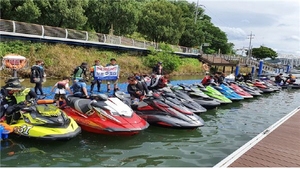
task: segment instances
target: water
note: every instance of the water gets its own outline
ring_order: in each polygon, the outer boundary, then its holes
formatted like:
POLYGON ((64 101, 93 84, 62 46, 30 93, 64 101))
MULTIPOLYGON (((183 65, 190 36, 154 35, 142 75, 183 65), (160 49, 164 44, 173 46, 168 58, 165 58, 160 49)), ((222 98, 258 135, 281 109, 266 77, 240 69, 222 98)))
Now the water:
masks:
MULTIPOLYGON (((284 90, 278 93, 266 94, 261 97, 242 101, 222 106, 215 110, 210 110, 200 115, 205 120, 205 126, 194 130, 179 130, 156 127, 151 126, 139 134, 131 137, 120 137, 100 135, 84 132, 75 138, 68 141, 42 141, 22 138, 15 136, 10 136, 10 140, 6 142, 1 142, 1 166, 20 167, 42 167, 46 166, 57 167, 105 167, 109 166, 118 167, 211 167, 213 166, 275 122, 300 105, 300 90, 284 90)), ((198 80, 188 80, 184 82, 191 83, 195 82, 198 80)), ((127 84, 120 84, 122 90, 127 84)), ((57 81, 53 81, 48 86, 52 85, 57 81)), ((178 83, 173 80, 173 84, 178 83)), ((49 87, 45 90, 49 91, 49 87)))

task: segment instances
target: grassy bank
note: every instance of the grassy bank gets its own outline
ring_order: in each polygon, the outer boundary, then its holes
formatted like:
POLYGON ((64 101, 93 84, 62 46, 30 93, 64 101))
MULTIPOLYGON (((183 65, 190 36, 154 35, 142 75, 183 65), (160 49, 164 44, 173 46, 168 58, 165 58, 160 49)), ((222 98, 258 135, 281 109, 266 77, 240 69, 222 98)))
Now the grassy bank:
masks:
MULTIPOLYGON (((28 68, 18 71, 18 75, 23 78, 28 78, 30 74, 30 67, 35 64, 35 61, 41 59, 45 62, 45 67, 46 73, 49 78, 60 78, 63 76, 70 76, 76 66, 80 65, 82 62, 86 62, 90 65, 94 64, 94 60, 98 59, 102 65, 106 65, 112 57, 116 59, 121 68, 120 77, 126 77, 136 72, 145 73, 151 73, 151 66, 145 66, 145 60, 148 56, 142 56, 131 52, 123 53, 111 51, 106 51, 95 48, 87 48, 76 46, 72 46, 60 44, 50 44, 34 43, 19 41, 0 42, 0 58, 10 53, 17 54, 24 56, 28 59, 28 68)), ((179 67, 171 73, 171 76, 194 75, 203 75, 202 64, 197 59, 191 58, 181 58, 180 61, 179 67)), ((11 76, 12 72, 8 70, 2 70, 0 73, 0 78, 6 78, 11 76)), ((240 72, 249 72, 252 68, 241 68, 240 72)), ((230 73, 231 67, 226 67, 226 73, 230 73)), ((217 67, 217 71, 222 71, 222 67, 217 67)), ((169 59, 163 59, 166 65, 169 59)))
MULTIPOLYGON (((11 53, 18 54, 26 57, 29 61, 29 67, 34 64, 36 60, 41 59, 45 62, 45 67, 47 76, 54 78, 59 78, 63 76, 69 76, 72 72, 75 67, 79 65, 83 62, 87 62, 91 66, 94 62, 94 60, 98 59, 102 65, 106 65, 111 58, 116 58, 117 62, 121 68, 120 76, 125 77, 135 72, 146 73, 151 73, 151 68, 144 65, 143 60, 146 56, 140 56, 135 54, 129 53, 119 53, 111 51, 105 51, 94 48, 87 48, 75 46, 71 46, 60 44, 53 45, 49 44, 34 43, 15 41, 11 41, 9 42, 1 42, 0 45, 1 53, 1 57, 11 53)), ((177 70, 173 71, 170 75, 186 75, 197 74, 201 72, 201 63, 197 59, 187 58, 182 58, 181 63, 177 70)), ((19 70, 18 75, 24 78, 29 77, 30 69, 19 70)), ((4 70, 0 72, 1 77, 8 77, 12 74, 11 71, 4 70)))

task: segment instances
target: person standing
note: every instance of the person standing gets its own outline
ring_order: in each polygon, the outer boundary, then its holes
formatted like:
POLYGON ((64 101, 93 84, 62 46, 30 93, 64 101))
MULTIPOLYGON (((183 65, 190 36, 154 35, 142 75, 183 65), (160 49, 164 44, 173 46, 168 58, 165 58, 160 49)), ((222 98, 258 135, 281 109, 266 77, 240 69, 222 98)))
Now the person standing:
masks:
POLYGON ((163 69, 162 62, 158 62, 156 66, 153 67, 152 72, 153 73, 157 75, 163 75, 163 69))
POLYGON ((41 60, 37 60, 36 63, 36 65, 33 65, 31 68, 30 82, 35 84, 34 90, 37 95, 38 93, 38 89, 40 93, 42 95, 44 95, 42 88, 43 79, 45 76, 44 69, 43 64, 44 66, 44 62, 41 60))
POLYGON ((91 85, 90 93, 93 93, 93 90, 96 83, 97 85, 97 91, 100 92, 100 91, 102 80, 98 79, 100 78, 96 76, 96 71, 97 67, 102 67, 102 65, 100 65, 100 61, 99 60, 95 60, 95 64, 90 68, 90 74, 92 78, 91 85))
POLYGON ((74 83, 74 80, 78 80, 86 78, 87 79, 88 79, 87 74, 87 63, 85 62, 83 62, 80 66, 76 67, 73 72, 73 79, 72 79, 74 83))
POLYGON ((202 62, 202 68, 205 73, 210 72, 210 68, 208 64, 204 62, 202 62))
POLYGON ((110 90, 110 85, 111 83, 114 84, 114 92, 118 91, 119 89, 117 85, 118 83, 119 75, 120 71, 120 67, 117 63, 115 58, 111 58, 113 59, 110 59, 110 63, 109 63, 105 66, 118 66, 118 69, 117 74, 118 72, 117 77, 117 79, 115 80, 107 80, 107 91, 109 94, 110 90))

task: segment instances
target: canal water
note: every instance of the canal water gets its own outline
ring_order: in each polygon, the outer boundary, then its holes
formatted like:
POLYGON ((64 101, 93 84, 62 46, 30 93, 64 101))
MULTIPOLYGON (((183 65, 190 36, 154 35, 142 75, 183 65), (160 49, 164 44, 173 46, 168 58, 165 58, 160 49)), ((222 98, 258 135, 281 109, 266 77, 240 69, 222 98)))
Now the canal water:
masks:
MULTIPOLYGON (((11 135, 9 140, 1 142, 1 166, 14 167, 44 167, 48 166, 55 167, 212 167, 268 127, 280 119, 288 113, 300 105, 300 90, 291 89, 269 94, 265 94, 261 97, 232 103, 225 106, 221 106, 216 109, 207 111, 199 116, 205 120, 205 126, 194 130, 180 130, 155 127, 151 126, 139 134, 134 136, 126 137, 108 136, 89 133, 83 131, 80 135, 73 139, 66 141, 46 141, 27 139, 11 135)), ((173 85, 181 82, 192 83, 197 82, 198 77, 185 77, 185 78, 172 80, 173 85), (186 78, 193 79, 191 80, 182 80, 186 78)), ((46 91, 57 81, 55 80, 48 80, 44 86, 46 91)), ((120 85, 122 90, 127 84, 123 83, 120 85)), ((24 84, 32 85, 25 80, 24 84)), ((103 85, 102 90, 106 89, 103 85)))

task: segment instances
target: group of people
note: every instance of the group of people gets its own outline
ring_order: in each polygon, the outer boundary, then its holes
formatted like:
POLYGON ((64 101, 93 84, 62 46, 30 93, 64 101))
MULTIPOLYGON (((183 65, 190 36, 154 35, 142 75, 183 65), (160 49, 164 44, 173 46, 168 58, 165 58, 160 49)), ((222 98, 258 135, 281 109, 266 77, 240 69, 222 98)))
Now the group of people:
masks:
MULTIPOLYGON (((223 83, 225 79, 225 73, 223 72, 215 72, 215 74, 211 74, 208 72, 206 72, 206 74, 204 78, 202 79, 201 83, 205 86, 206 86, 213 83, 213 84, 217 84, 218 85, 223 83)), ((252 81, 253 80, 252 75, 251 73, 243 74, 239 73, 235 78, 235 81, 242 82, 247 82, 248 80, 252 81)))
POLYGON ((213 83, 218 84, 222 84, 225 78, 225 73, 223 72, 216 72, 215 74, 211 74, 208 72, 206 72, 206 74, 204 78, 202 79, 201 83, 205 86, 213 83))
MULTIPOLYGON (((89 98, 89 96, 86 82, 89 77, 87 72, 88 68, 87 63, 82 63, 80 66, 76 67, 73 73, 72 79, 73 85, 69 86, 70 79, 67 77, 63 77, 63 80, 58 82, 52 87, 51 92, 55 90, 55 94, 54 98, 57 105, 61 105, 60 102, 61 101, 65 102, 66 98, 66 91, 69 91, 69 93, 76 97, 89 98)), ((141 99, 147 94, 149 90, 160 88, 166 86, 166 80, 167 75, 162 76, 163 72, 162 62, 158 62, 153 68, 151 77, 137 73, 127 78, 128 82, 128 86, 127 89, 128 93, 132 96, 132 100, 136 98, 141 99), (148 80, 149 82, 149 87, 148 84, 148 80)), ((103 81, 96 76, 96 67, 102 67, 99 60, 95 60, 95 64, 89 69, 91 80, 91 84, 90 93, 93 93, 94 86, 97 85, 97 91, 100 92, 101 85, 103 81)), ((119 73, 116 80, 106 80, 107 88, 107 92, 110 92, 110 85, 113 84, 114 92, 119 91, 118 85, 119 73)), ((116 63, 116 59, 112 58, 109 64, 106 64, 106 66, 113 66, 117 65, 116 63)), ((119 65, 117 69, 120 69, 119 65)), ((120 70, 117 71, 120 72, 120 70)))
POLYGON ((284 79, 283 74, 282 73, 278 74, 275 78, 275 83, 277 84, 281 84, 282 82, 284 86, 285 85, 288 83, 289 84, 294 84, 292 83, 296 82, 296 77, 294 75, 290 74, 284 79))

